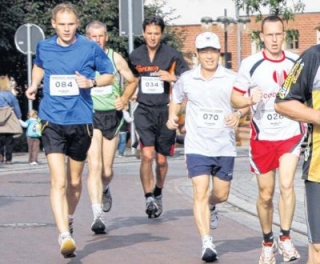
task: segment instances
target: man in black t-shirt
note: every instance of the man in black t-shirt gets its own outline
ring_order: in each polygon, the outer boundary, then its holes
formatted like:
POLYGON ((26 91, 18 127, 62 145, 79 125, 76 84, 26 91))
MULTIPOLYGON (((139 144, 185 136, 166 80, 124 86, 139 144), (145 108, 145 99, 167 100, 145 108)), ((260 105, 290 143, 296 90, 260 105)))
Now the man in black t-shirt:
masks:
POLYGON ((144 20, 143 25, 143 34, 146 44, 140 46, 131 53, 129 59, 129 65, 133 73, 140 78, 137 99, 139 105, 134 113, 134 120, 136 129, 139 137, 141 150, 141 157, 140 176, 146 200, 146 212, 150 218, 154 218, 159 217, 162 212, 162 190, 168 169, 167 158, 170 154, 170 150, 175 141, 175 131, 169 130, 166 126, 166 122, 168 118, 168 107, 171 83, 176 81, 179 75, 189 69, 187 64, 180 52, 165 44, 161 43, 163 32, 165 26, 162 18, 157 16, 153 16, 144 20), (156 153, 156 184, 155 184, 152 166, 155 151, 156 153))

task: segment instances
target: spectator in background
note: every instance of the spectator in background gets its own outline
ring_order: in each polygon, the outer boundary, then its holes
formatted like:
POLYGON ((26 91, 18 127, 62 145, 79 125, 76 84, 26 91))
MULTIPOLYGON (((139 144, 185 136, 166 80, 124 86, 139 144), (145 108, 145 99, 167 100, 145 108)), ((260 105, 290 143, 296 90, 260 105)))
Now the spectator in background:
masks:
MULTIPOLYGON (((18 119, 21 119, 21 112, 18 101, 12 91, 13 87, 8 76, 0 76, 0 108, 5 107, 12 107, 14 112, 18 119)), ((14 134, 4 133, 0 135, 0 148, 2 151, 4 146, 5 148, 5 154, 1 154, 5 156, 5 163, 8 164, 12 164, 12 156, 14 145, 14 137, 13 139, 14 134)), ((2 159, 3 161, 3 157, 2 155, 2 159)))
POLYGON ((121 127, 120 128, 118 144, 118 157, 123 157, 125 156, 125 152, 127 141, 127 136, 129 131, 128 129, 129 124, 133 122, 133 118, 132 118, 127 110, 123 110, 123 115, 124 121, 121 127))
POLYGON ((26 122, 20 121, 21 126, 27 129, 26 133, 27 139, 29 158, 28 162, 29 161, 30 165, 37 165, 38 163, 38 156, 40 148, 41 127, 40 122, 38 118, 38 112, 35 110, 30 110, 28 114, 28 119, 26 122))

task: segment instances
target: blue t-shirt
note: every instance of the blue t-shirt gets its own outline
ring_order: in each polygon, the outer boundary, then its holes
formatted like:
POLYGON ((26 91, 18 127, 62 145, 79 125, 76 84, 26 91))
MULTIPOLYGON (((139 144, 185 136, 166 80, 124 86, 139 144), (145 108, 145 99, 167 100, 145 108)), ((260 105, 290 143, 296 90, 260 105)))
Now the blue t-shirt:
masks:
MULTIPOLYGON (((41 101, 39 109, 39 118, 57 124, 63 125, 86 124, 92 124, 93 120, 93 105, 90 93, 90 89, 76 89, 77 94, 67 95, 60 95, 58 96, 54 93, 50 92, 50 76, 53 77, 60 75, 66 76, 71 75, 75 75, 76 71, 87 78, 92 79, 95 77, 95 71, 99 71, 102 74, 112 74, 114 70, 113 66, 108 57, 98 44, 82 36, 77 34, 75 43, 65 47, 57 44, 57 36, 38 42, 35 64, 39 67, 44 69, 43 98, 41 101)), ((61 82, 59 85, 67 85, 61 82)), ((52 82, 51 87, 52 90, 52 82)))

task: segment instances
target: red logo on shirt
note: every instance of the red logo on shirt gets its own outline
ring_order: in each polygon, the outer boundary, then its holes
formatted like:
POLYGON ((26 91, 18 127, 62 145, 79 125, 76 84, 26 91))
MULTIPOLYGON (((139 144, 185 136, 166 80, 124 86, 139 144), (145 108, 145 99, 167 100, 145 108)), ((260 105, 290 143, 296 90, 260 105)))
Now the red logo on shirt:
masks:
POLYGON ((275 82, 276 83, 281 87, 284 83, 288 75, 284 70, 282 72, 276 71, 273 72, 273 79, 275 82))

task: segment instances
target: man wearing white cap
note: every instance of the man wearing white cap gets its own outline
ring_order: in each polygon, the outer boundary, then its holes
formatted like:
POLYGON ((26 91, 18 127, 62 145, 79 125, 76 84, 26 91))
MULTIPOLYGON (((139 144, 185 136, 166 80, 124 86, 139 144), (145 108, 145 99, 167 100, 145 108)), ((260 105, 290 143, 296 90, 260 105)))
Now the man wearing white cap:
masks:
POLYGON ((192 179, 194 196, 194 215, 196 224, 202 240, 202 260, 206 262, 212 262, 217 260, 217 252, 210 236, 210 215, 209 204, 214 205, 226 201, 228 197, 233 173, 234 161, 236 154, 235 128, 238 126, 239 120, 248 109, 235 111, 231 106, 230 101, 233 84, 236 76, 235 72, 226 68, 219 64, 220 54, 220 42, 218 36, 211 32, 206 32, 198 35, 195 42, 199 64, 196 68, 182 74, 172 90, 172 97, 169 108, 169 119, 167 123, 168 128, 175 130, 178 126, 178 115, 183 99, 187 97, 186 116, 185 127, 187 131, 184 143, 188 176, 192 179), (210 178, 213 182, 213 188, 209 196, 210 178))

